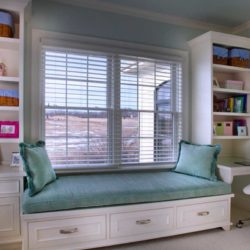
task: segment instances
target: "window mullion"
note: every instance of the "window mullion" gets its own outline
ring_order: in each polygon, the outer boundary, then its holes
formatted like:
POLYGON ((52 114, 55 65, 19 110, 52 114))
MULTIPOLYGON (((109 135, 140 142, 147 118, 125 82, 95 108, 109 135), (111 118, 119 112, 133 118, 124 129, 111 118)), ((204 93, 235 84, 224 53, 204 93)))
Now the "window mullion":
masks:
POLYGON ((107 140, 108 146, 108 158, 107 160, 109 165, 113 165, 114 161, 114 152, 113 154, 114 148, 114 121, 114 107, 113 102, 114 104, 113 98, 114 94, 113 93, 114 88, 113 63, 114 63, 113 56, 109 56, 111 57, 108 57, 107 70, 107 87, 106 91, 107 101, 107 113, 108 111, 107 117, 108 121, 107 132, 108 136, 107 140))
POLYGON ((113 107, 114 105, 113 119, 113 162, 116 167, 119 168, 121 167, 122 151, 122 123, 121 119, 122 115, 121 116, 120 97, 121 86, 120 67, 120 57, 116 55, 116 56, 113 57, 113 75, 114 79, 113 84, 113 107))
POLYGON ((178 83, 176 75, 177 73, 177 66, 176 64, 172 64, 171 67, 171 73, 170 71, 171 77, 171 89, 172 89, 171 93, 171 97, 172 107, 171 108, 173 120, 173 149, 172 158, 174 159, 177 154, 178 144, 178 139, 179 141, 178 134, 178 123, 177 104, 177 85, 178 83))
POLYGON ((65 90, 66 94, 65 92, 66 98, 65 97, 66 114, 65 112, 66 118, 65 116, 66 120, 66 161, 68 166, 69 161, 68 146, 69 148, 68 139, 69 132, 68 129, 68 99, 67 101, 68 93, 68 54, 66 54, 66 70, 65 74, 66 72, 65 88, 66 88, 65 90))
POLYGON ((87 112, 88 113, 87 118, 87 159, 86 161, 89 166, 89 154, 90 150, 89 143, 90 142, 89 137, 89 131, 90 127, 89 122, 89 56, 87 56, 86 74, 87 79, 86 80, 86 100, 87 98, 86 102, 87 112))

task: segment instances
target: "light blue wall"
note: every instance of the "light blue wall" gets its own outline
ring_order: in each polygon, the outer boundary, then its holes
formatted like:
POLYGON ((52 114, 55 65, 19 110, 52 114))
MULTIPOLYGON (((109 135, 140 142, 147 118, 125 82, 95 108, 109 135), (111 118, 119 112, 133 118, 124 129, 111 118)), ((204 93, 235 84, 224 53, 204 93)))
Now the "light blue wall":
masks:
MULTIPOLYGON (((31 28, 73 34, 95 37, 103 38, 122 41, 138 43, 149 45, 154 45, 162 47, 188 50, 187 41, 205 32, 205 30, 191 29, 173 25, 165 24, 160 22, 156 22, 140 18, 130 17, 132 16, 114 14, 109 12, 97 11, 90 9, 67 5, 47 0, 32 0, 32 19, 31 28)), ((25 137, 28 140, 32 140, 30 127, 28 125, 32 123, 31 118, 31 114, 26 110, 26 116, 25 137)), ((30 92, 27 90, 31 88, 31 85, 26 84, 25 99, 25 107, 30 107, 30 92)), ((29 78, 26 83, 30 83, 29 78)))
POLYGON ((115 14, 108 12, 97 11, 89 9, 52 2, 44 0, 33 0, 32 15, 32 24, 33 28, 67 33, 118 40, 145 44, 180 49, 187 49, 187 41, 201 34, 206 32, 205 30, 191 29, 173 25, 166 24, 129 16, 115 14))

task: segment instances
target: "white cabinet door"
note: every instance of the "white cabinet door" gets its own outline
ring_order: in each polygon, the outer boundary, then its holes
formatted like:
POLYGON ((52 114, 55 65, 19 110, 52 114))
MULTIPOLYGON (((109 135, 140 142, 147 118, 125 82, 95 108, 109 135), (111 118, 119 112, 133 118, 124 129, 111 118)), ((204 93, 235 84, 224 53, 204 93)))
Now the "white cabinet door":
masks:
POLYGON ((0 194, 19 194, 20 188, 19 189, 20 183, 19 185, 19 180, 0 180, 0 194))
POLYGON ((129 212, 113 214, 111 216, 111 238, 124 237, 142 235, 153 233, 164 232, 169 230, 174 227, 174 208, 164 208, 162 209, 156 209, 141 211, 129 212))
MULTIPOLYGON (((65 248, 68 245, 73 245, 78 243, 82 243, 87 244, 95 241, 102 240, 106 238, 106 217, 107 216, 103 215, 96 216, 73 218, 69 218, 65 217, 64 219, 51 220, 38 222, 33 222, 28 225, 29 238, 28 240, 30 249, 45 248, 50 248, 60 249, 60 246, 65 248)), ((70 249, 73 247, 69 247, 70 249)))
POLYGON ((192 226, 207 225, 205 224, 220 222, 227 221, 228 217, 228 202, 226 201, 217 201, 219 202, 214 202, 197 204, 185 206, 181 206, 177 207, 177 228, 180 228, 192 226))
POLYGON ((12 197, 8 198, 1 198, 0 201, 0 238, 5 237, 17 236, 20 235, 19 215, 19 198, 17 197, 12 197))

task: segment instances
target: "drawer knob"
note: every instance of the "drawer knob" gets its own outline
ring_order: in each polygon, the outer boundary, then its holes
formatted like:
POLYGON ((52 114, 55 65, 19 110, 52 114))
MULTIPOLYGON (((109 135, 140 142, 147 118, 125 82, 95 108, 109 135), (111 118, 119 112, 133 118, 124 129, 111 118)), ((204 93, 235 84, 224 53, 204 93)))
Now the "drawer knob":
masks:
POLYGON ((143 225, 151 223, 151 220, 150 219, 147 219, 143 220, 137 220, 136 223, 138 225, 143 225))
POLYGON ((78 232, 78 228, 73 228, 71 229, 62 229, 59 231, 61 235, 62 234, 70 234, 77 233, 78 232))
POLYGON ((201 211, 203 212, 198 212, 198 216, 205 216, 209 215, 209 211, 201 211))

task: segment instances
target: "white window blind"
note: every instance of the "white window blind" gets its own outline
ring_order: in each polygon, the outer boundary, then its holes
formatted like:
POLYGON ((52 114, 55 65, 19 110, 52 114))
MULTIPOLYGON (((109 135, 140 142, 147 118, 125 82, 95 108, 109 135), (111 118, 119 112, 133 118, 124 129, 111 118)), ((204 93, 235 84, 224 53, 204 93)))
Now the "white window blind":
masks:
POLYGON ((180 62, 159 60, 151 58, 145 58, 93 51, 81 51, 44 46, 42 50, 42 78, 44 89, 44 134, 48 153, 54 167, 70 168, 83 167, 116 167, 139 166, 147 164, 154 164, 171 163, 176 160, 178 143, 182 135, 182 66, 180 62))

